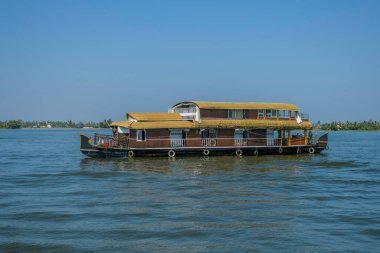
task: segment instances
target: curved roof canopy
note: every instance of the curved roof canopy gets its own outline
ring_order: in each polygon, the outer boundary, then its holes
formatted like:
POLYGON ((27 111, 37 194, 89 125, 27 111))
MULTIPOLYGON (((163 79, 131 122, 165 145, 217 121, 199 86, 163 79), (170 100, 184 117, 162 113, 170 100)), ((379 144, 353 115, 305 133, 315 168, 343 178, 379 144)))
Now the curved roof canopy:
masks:
POLYGON ((174 105, 173 108, 181 105, 184 104, 184 105, 189 104, 193 104, 200 108, 201 109, 267 109, 284 110, 288 110, 299 111, 300 109, 296 106, 293 104, 279 103, 275 103, 253 102, 244 102, 240 103, 234 102, 217 102, 197 101, 189 101, 185 102, 181 102, 174 105))

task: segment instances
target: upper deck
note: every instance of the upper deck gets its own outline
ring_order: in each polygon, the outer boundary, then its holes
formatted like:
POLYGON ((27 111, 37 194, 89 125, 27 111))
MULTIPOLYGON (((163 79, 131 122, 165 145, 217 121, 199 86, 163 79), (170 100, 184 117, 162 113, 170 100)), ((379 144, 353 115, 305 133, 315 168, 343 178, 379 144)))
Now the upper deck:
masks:
POLYGON ((299 108, 293 104, 275 103, 253 103, 255 102, 243 103, 209 102, 182 102, 176 104, 170 108, 168 113, 127 113, 127 121, 114 122, 112 126, 118 126, 129 129, 178 129, 223 128, 266 129, 311 129, 312 127, 307 114, 301 114, 299 108))
POLYGON ((181 102, 176 104, 172 108, 168 109, 170 113, 178 113, 185 119, 193 120, 199 122, 203 120, 270 120, 288 120, 309 121, 309 114, 300 113, 300 109, 296 106, 292 104, 278 103, 266 103, 250 102, 242 103, 220 102, 181 102))

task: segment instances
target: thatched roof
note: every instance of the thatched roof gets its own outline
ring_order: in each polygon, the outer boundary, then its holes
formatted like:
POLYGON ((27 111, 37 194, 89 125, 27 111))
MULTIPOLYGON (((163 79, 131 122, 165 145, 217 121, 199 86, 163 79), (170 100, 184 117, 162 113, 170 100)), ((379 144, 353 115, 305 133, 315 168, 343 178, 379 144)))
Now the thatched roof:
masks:
POLYGON ((169 120, 174 121, 179 120, 183 120, 180 114, 178 113, 127 113, 127 118, 129 119, 133 119, 139 121, 167 121, 169 120))
POLYGON ((185 102, 177 103, 177 104, 172 107, 174 107, 178 106, 182 104, 194 104, 201 109, 265 109, 286 110, 290 110, 299 111, 300 109, 296 106, 292 104, 280 103, 275 103, 253 102, 243 102, 239 103, 235 102, 217 102, 195 101, 188 101, 190 102, 185 102))

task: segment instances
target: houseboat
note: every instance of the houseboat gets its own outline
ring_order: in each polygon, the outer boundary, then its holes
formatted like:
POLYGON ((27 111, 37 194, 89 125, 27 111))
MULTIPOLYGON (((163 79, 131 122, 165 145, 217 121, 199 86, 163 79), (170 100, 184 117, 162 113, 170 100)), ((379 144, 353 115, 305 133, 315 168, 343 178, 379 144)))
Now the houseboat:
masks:
POLYGON ((90 157, 123 157, 146 156, 167 156, 171 157, 189 155, 211 156, 216 155, 254 156, 272 154, 286 154, 319 153, 328 147, 328 134, 324 134, 318 138, 316 134, 312 133, 312 125, 307 114, 301 113, 299 108, 293 104, 277 103, 262 103, 254 102, 242 103, 220 102, 204 102, 191 101, 177 103, 164 113, 127 113, 125 121, 119 121, 111 123, 112 135, 95 134, 92 138, 81 134, 80 151, 90 157))

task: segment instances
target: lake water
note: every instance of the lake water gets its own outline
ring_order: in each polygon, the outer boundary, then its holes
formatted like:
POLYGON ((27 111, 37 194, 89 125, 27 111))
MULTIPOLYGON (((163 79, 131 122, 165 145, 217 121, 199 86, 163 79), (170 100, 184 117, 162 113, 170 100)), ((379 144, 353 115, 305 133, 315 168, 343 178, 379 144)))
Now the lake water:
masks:
POLYGON ((92 159, 84 157, 79 150, 79 130, 0 130, 0 252, 219 252, 376 252, 380 252, 380 132, 330 132, 330 150, 318 155, 242 157, 198 157, 169 159, 165 157, 158 158, 110 159, 92 159))

